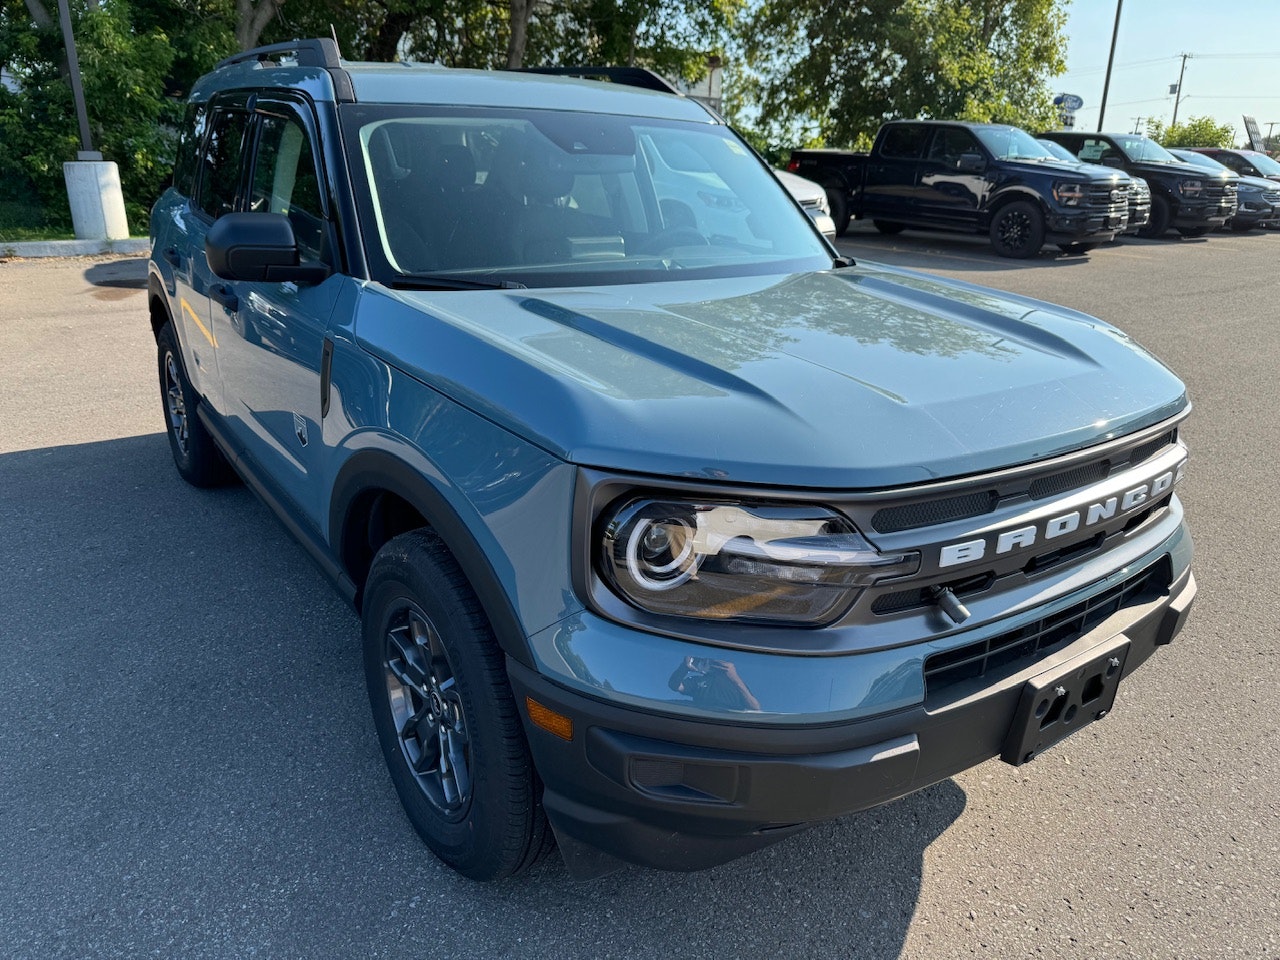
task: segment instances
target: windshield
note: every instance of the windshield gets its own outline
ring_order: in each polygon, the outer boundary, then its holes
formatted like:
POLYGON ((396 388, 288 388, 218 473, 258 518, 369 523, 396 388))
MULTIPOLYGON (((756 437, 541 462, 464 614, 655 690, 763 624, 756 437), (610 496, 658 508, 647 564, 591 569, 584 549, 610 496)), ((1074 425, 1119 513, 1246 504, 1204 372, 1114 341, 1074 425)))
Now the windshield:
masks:
POLYGON ((1057 159, 1075 164, 1082 162, 1069 150, 1065 147, 1053 141, 1042 139, 1037 139, 1037 143, 1041 145, 1044 149, 1057 159))
POLYGON ((1176 158, 1219 174, 1228 173, 1235 174, 1227 166, 1206 155, 1187 150, 1171 151, 1176 158))
POLYGON ((719 125, 542 110, 511 110, 350 104, 343 119, 352 167, 367 179, 368 190, 358 190, 369 258, 377 277, 396 284, 451 276, 472 286, 578 286, 698 277, 782 273, 831 268, 831 254, 812 226, 768 170, 732 132, 719 125))
POLYGON ((1271 176, 1280 175, 1280 163, 1273 158, 1265 154, 1257 152, 1246 152, 1242 155, 1246 157, 1259 172, 1262 176, 1271 176))
POLYGON ((974 131, 986 148, 999 160, 1037 160, 1056 159, 1036 139, 1025 131, 1014 127, 980 127, 974 127, 974 131))
POLYGON ((1175 163, 1180 161, 1152 139, 1139 135, 1113 136, 1114 141, 1131 161, 1143 162, 1175 163))

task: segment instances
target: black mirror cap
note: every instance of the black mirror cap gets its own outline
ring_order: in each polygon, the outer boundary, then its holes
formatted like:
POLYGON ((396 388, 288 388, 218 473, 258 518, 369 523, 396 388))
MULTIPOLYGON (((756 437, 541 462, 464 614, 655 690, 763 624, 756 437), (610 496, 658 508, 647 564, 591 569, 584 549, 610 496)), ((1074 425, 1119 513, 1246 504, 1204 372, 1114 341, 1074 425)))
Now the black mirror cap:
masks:
POLYGON ((1102 165, 1118 169, 1122 169, 1124 167, 1124 163, 1123 159, 1117 156, 1107 156, 1101 161, 1102 165))
POLYGON ((978 153, 966 153, 961 155, 957 162, 958 171, 972 173, 979 173, 985 171, 986 167, 986 161, 982 154, 978 153))
POLYGON ((250 282, 321 281, 328 275, 328 269, 321 264, 302 264, 292 226, 287 216, 273 213, 228 213, 217 219, 206 235, 206 254, 211 271, 221 279, 250 282))

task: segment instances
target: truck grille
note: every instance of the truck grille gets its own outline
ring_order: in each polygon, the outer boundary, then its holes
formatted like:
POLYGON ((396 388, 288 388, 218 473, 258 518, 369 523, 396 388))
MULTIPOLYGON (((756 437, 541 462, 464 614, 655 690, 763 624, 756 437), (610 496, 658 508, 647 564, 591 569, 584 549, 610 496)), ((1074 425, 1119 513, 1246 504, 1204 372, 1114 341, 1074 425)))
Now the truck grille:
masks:
POLYGON ((966 681, 987 678, 994 674, 1010 674, 1071 643, 1122 609, 1148 601, 1167 592, 1171 578, 1171 566, 1166 558, 1125 581, 1068 608, 1028 624, 1022 628, 927 657, 924 667, 926 700, 966 681))
POLYGON ((1237 188, 1234 183, 1222 184, 1214 183, 1210 181, 1206 181, 1203 190, 1203 195, 1210 199, 1234 200, 1237 195, 1237 188))
POLYGON ((1088 205, 1092 208, 1108 209, 1114 207, 1127 207, 1129 196, 1129 184, 1116 185, 1104 184, 1102 185, 1091 185, 1088 192, 1088 205))
POLYGON ((1035 501, 1058 495, 1101 481, 1116 470, 1137 466, 1177 442, 1177 430, 1171 430, 1127 452, 1092 462, 1085 465, 1034 479, 1016 490, 989 489, 899 505, 878 510, 870 520, 872 530, 884 534, 894 533, 983 516, 995 511, 1001 500, 1023 495, 1035 501))
POLYGON ((1267 190, 1262 193, 1262 199, 1266 202, 1272 204, 1273 206, 1280 205, 1280 189, 1274 190, 1267 190))

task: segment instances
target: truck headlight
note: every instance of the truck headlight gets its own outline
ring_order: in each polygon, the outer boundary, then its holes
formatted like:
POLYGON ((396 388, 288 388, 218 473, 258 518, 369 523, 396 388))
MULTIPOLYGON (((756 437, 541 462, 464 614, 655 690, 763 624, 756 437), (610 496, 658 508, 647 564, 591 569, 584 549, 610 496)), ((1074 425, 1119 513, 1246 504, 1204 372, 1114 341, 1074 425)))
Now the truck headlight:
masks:
POLYGON ((1178 188, 1180 193, 1185 196, 1192 197, 1197 196, 1202 192, 1203 184, 1201 180, 1185 180, 1178 183, 1178 188))
POLYGON ((1073 182, 1058 182, 1053 185, 1053 195, 1056 201, 1065 206, 1079 206, 1084 202, 1086 195, 1084 184, 1073 182))
POLYGON ((881 578, 911 574, 919 567, 918 553, 882 554, 866 541, 846 518, 821 506, 633 499, 608 512, 603 519, 597 551, 597 572, 622 599, 649 613, 714 620, 816 626, 831 622, 846 610, 862 587, 881 578))

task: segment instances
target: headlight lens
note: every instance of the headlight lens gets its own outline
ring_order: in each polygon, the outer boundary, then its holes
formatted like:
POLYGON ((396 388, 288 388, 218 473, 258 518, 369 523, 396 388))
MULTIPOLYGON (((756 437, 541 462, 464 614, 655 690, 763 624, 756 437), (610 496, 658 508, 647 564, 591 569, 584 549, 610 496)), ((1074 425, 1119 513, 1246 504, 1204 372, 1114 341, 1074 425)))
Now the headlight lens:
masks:
POLYGON ((1202 192, 1203 184, 1201 180, 1185 180, 1179 182, 1178 187, 1181 194, 1185 196, 1197 196, 1202 192))
POLYGON ((1053 185, 1053 195, 1058 202, 1065 206, 1079 206, 1084 202, 1086 195, 1084 184, 1071 182, 1060 182, 1053 185))
POLYGON ((696 502, 640 499, 628 501, 605 517, 597 557, 598 573, 622 599, 649 613, 714 620, 815 626, 831 622, 844 612, 862 587, 884 577, 906 575, 918 568, 919 554, 881 554, 842 516, 821 506, 696 502))

